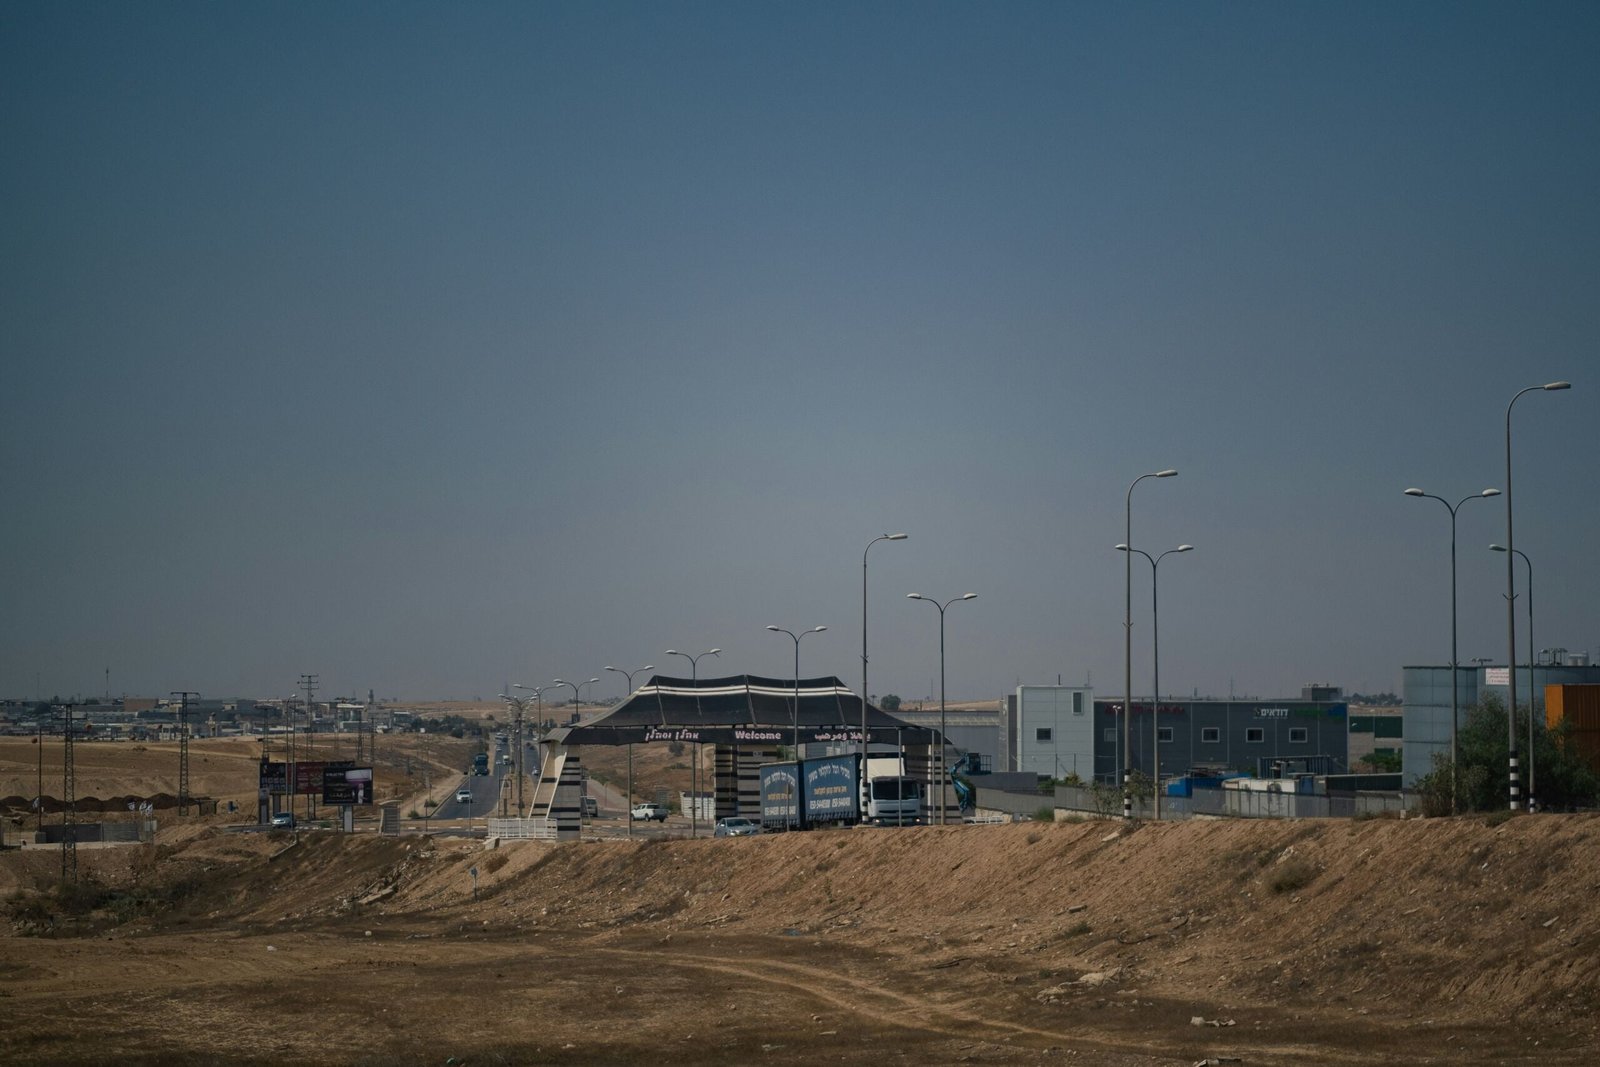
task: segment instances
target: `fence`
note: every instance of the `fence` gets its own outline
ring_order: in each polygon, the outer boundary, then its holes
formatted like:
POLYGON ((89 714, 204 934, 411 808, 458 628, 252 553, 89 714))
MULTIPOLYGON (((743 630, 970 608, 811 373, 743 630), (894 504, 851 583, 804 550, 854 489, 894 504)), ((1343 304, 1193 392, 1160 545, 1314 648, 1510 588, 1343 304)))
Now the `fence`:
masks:
MULTIPOLYGON (((1184 819, 1200 816, 1254 818, 1352 818, 1356 816, 1406 812, 1415 809, 1414 797, 1402 792, 1362 792, 1319 795, 1234 789, 1195 788, 1191 797, 1164 796, 1160 799, 1162 819, 1184 819)), ((1101 793, 1098 803, 1092 790, 1077 787, 1057 786, 1054 806, 1062 809, 1113 816, 1121 815, 1121 793, 1101 793)), ((1134 801, 1134 816, 1140 818, 1154 818, 1154 807, 1150 797, 1134 801)))
POLYGON ((555 822, 544 817, 532 817, 528 818, 491 818, 487 820, 487 836, 491 838, 514 839, 557 840, 557 826, 555 822))

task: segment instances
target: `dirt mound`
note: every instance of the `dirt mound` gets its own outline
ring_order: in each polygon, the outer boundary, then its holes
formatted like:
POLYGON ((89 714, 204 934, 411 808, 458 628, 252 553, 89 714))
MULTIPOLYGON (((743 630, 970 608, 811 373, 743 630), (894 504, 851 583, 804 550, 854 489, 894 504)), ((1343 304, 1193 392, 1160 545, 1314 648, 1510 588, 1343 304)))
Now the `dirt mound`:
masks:
MULTIPOLYGON (((346 976, 317 993, 329 1023, 275 1053, 314 1050, 321 1062, 355 1062, 385 1046, 416 1063, 421 1042, 453 1034, 450 1054, 482 1046, 484 1026, 507 1036, 500 1062, 630 1062, 647 1051, 659 1063, 811 1062, 818 1058, 864 1064, 913 1048, 928 1062, 1020 1062, 1069 1047, 1081 1064, 1187 1063, 1222 1050, 1251 1063, 1417 1062, 1443 1053, 1453 1062, 1596 1063, 1600 968, 1600 816, 1550 816, 1506 820, 1226 821, 1126 825, 1110 822, 818 832, 728 840, 636 840, 557 845, 314 833, 230 834, 209 830, 134 862, 85 851, 79 863, 102 879, 137 883, 163 906, 116 926, 83 926, 116 936, 88 955, 52 954, 36 1010, 60 1010, 44 993, 76 982, 101 994, 203 958, 207 982, 228 984, 230 998, 211 1007, 214 1036, 192 1038, 208 1055, 222 1050, 243 1008, 275 990, 296 998, 324 972, 346 976), (424 1019, 375 1021, 390 1002, 426 991, 435 1009, 424 1019), (542 1004, 537 1023, 489 1008, 490 993, 542 1004)), ((33 1032, 30 978, 7 979, 24 1034, 33 1032)))

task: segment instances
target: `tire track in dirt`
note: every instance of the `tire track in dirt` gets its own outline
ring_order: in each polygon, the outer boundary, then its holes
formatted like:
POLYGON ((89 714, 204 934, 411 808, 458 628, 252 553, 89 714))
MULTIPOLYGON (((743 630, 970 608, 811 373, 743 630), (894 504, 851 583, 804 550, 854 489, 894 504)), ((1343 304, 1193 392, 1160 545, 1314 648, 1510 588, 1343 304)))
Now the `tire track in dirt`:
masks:
MULTIPOLYGON (((1113 1037, 1102 1030, 1055 1030, 993 1017, 983 1013, 936 1003, 914 993, 904 993, 831 969, 769 958, 756 966, 745 958, 716 957, 705 953, 686 953, 669 962, 672 967, 698 969, 797 992, 884 1026, 966 1040, 988 1040, 1010 1043, 1010 1038, 1022 1037, 1072 1049, 1077 1053, 1100 1053, 1109 1056, 1143 1057, 1152 1061, 1194 1062, 1194 1038, 1183 1042, 1154 1024, 1138 1038, 1113 1037)), ((1280 1041, 1234 1040, 1225 1048, 1212 1048, 1210 1054, 1265 1058, 1270 1062, 1302 1061, 1308 1057, 1321 1064, 1373 1064, 1370 1054, 1280 1041)), ((591 946, 586 952, 624 958, 656 968, 663 965, 660 951, 591 946)))

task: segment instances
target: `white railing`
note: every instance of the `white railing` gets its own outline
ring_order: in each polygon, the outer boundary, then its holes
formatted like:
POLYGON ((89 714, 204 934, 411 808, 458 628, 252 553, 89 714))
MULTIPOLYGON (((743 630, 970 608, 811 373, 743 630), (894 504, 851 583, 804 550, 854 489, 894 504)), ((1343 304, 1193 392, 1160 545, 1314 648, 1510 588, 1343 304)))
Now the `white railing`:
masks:
POLYGON ((557 828, 555 823, 545 817, 532 817, 528 818, 491 818, 487 820, 487 836, 493 838, 512 839, 557 840, 557 828))

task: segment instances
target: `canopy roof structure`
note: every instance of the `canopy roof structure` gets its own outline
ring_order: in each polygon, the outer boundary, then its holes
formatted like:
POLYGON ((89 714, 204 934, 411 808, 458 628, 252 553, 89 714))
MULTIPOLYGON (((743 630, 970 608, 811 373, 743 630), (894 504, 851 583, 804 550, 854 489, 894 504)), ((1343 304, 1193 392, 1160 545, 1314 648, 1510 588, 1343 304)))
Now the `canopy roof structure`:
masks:
MULTIPOLYGON (((793 744, 797 733, 799 742, 861 742, 862 699, 834 676, 800 679, 797 722, 794 680, 742 675, 699 680, 654 676, 614 709, 584 724, 549 731, 544 742, 563 745, 617 745, 663 741, 733 745, 766 745, 793 744)), ((867 725, 870 741, 934 743, 939 732, 900 720, 867 703, 867 725)))

